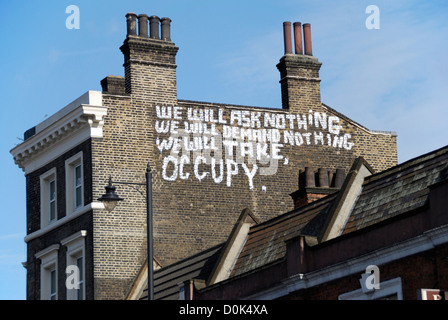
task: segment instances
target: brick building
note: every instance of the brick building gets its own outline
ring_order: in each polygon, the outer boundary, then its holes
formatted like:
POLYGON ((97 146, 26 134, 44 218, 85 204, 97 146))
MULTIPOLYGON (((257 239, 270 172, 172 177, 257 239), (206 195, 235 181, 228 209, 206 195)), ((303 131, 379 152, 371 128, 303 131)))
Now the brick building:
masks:
MULTIPOLYGON (((375 174, 364 159, 357 158, 340 189, 325 197, 306 204, 301 203, 292 210, 264 222, 258 221, 248 209, 243 211, 227 241, 221 244, 155 272, 156 283, 155 298, 160 299, 212 300, 275 300, 448 300, 448 217, 447 213, 448 177, 448 146, 375 174)), ((300 198, 313 191, 305 186, 300 198)), ((145 298, 147 292, 143 291, 140 297, 145 298)))
POLYGON ((171 19, 130 13, 126 15, 127 35, 120 49, 124 56, 124 76, 108 76, 101 80, 102 91, 89 91, 41 123, 25 132, 25 141, 11 150, 14 160, 25 173, 27 196, 27 299, 122 299, 128 296, 146 258, 146 207, 142 189, 121 185, 116 190, 124 200, 111 213, 98 201, 109 178, 123 182, 143 182, 148 162, 153 172, 154 243, 154 259, 163 267, 220 244, 227 239, 242 209, 249 208, 256 219, 265 221, 294 208, 290 194, 297 190, 300 175, 321 177, 314 186, 313 200, 338 190, 354 159, 362 155, 376 172, 392 167, 397 163, 396 136, 393 132, 371 131, 321 102, 319 70, 322 64, 312 54, 310 25, 283 23, 285 51, 278 64, 282 102, 280 108, 266 108, 177 99, 176 58, 178 50, 171 38, 171 19), (81 271, 81 289, 69 290, 65 286, 66 266, 77 265, 81 271))

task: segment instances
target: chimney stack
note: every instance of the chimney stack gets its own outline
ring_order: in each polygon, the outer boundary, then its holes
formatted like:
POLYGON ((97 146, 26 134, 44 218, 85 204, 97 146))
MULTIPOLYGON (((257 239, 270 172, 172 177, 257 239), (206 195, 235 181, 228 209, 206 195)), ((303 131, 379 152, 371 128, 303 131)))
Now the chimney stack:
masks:
POLYGON ((319 168, 317 171, 309 166, 304 169, 299 171, 298 190, 290 194, 294 202, 294 209, 299 208, 319 199, 338 191, 341 187, 345 179, 345 174, 343 169, 336 169, 336 172, 330 170, 325 168, 319 168))
POLYGON ((126 13, 127 29, 127 35, 123 44, 120 48, 124 55, 124 61, 125 75, 124 80, 125 94, 131 94, 137 96, 143 96, 149 101, 171 105, 177 104, 176 66, 175 59, 178 49, 171 40, 170 31, 170 26, 171 20, 168 18, 160 18, 154 15, 150 16, 144 14, 126 13))
POLYGON ((293 108, 298 112, 305 112, 321 106, 320 87, 319 71, 322 64, 313 56, 311 41, 311 27, 309 23, 302 24, 299 22, 293 22, 294 38, 294 54, 293 51, 293 46, 291 38, 291 22, 285 21, 283 25, 284 47, 285 53, 276 66, 280 72, 280 78, 283 110, 293 108))

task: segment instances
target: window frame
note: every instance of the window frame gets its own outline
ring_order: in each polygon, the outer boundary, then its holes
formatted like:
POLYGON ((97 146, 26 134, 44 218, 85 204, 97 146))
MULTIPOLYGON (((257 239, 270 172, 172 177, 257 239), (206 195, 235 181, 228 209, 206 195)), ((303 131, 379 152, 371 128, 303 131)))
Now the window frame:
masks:
POLYGON ((57 271, 56 266, 51 266, 53 267, 48 270, 49 276, 49 281, 50 283, 48 284, 49 290, 49 300, 57 300, 57 271))
POLYGON ((75 165, 73 170, 74 176, 74 202, 75 210, 83 205, 83 172, 82 163, 80 163, 75 165), (79 178, 78 175, 78 171, 79 173, 79 178), (79 193, 78 195, 78 191, 79 189, 79 193))
POLYGON ((58 201, 57 192, 58 188, 57 179, 57 172, 55 167, 40 175, 40 215, 41 228, 43 228, 58 220, 58 207, 57 203, 58 201), (54 198, 55 199, 51 200, 51 183, 54 182, 54 198), (51 204, 55 205, 54 206, 54 217, 52 217, 51 212, 51 204))
POLYGON ((68 216, 79 209, 84 207, 84 177, 83 152, 81 151, 65 161, 66 192, 66 213, 68 216), (80 169, 80 176, 81 180, 78 186, 76 176, 78 166, 80 169), (79 194, 80 200, 77 195, 77 190, 80 190, 79 194))
POLYGON ((85 283, 84 262, 85 258, 84 255, 79 255, 75 257, 76 265, 80 271, 80 278, 78 284, 81 287, 77 290, 76 295, 77 300, 85 300, 85 283), (79 263, 79 260, 81 260, 81 263, 79 263))
POLYGON ((57 219, 56 214, 56 197, 57 199, 56 192, 56 177, 48 182, 49 195, 48 199, 49 205, 48 203, 49 217, 49 224, 57 219))
POLYGON ((85 268, 85 264, 86 259, 85 250, 85 238, 87 234, 87 230, 82 230, 78 232, 62 240, 61 239, 61 244, 67 248, 66 255, 66 266, 72 265, 76 265, 79 269, 78 270, 80 271, 78 284, 80 285, 80 289, 70 289, 66 287, 67 296, 67 300, 85 300, 85 275, 86 277, 85 268), (78 265, 78 261, 81 257, 82 261, 81 262, 82 264, 80 269, 78 265))
POLYGON ((35 257, 41 260, 40 275, 40 300, 58 300, 58 258, 59 244, 55 244, 37 253, 36 253, 35 257), (54 284, 54 293, 52 288, 52 284, 54 284), (54 283, 52 282, 54 278, 54 283))

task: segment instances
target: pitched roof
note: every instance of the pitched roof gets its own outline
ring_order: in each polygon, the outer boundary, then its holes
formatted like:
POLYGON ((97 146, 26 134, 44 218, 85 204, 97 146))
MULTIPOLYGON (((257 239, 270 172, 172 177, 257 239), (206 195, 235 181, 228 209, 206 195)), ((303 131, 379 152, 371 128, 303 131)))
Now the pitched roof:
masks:
POLYGON ((284 258, 286 251, 286 241, 299 235, 306 235, 311 242, 317 237, 326 218, 328 212, 336 197, 336 193, 316 201, 306 206, 292 211, 252 227, 248 235, 247 241, 236 262, 230 277, 238 275, 268 264, 276 262, 284 258))
POLYGON ((448 147, 444 147, 394 167, 390 169, 365 178, 363 189, 354 207, 342 233, 344 234, 361 229, 384 220, 421 207, 425 205, 428 197, 429 191, 428 187, 440 181, 448 178, 448 147))
MULTIPOLYGON (((448 179, 448 146, 434 151, 379 173, 370 175, 365 169, 369 166, 361 157, 356 160, 341 190, 301 207, 259 224, 252 225, 247 234, 247 238, 240 252, 230 273, 229 278, 240 276, 283 261, 286 256, 287 246, 285 242, 299 236, 304 236, 308 246, 317 245, 322 240, 321 235, 329 228, 340 229, 339 235, 350 233, 399 215, 404 214, 425 206, 428 200, 429 189, 432 185, 448 179), (344 223, 335 227, 329 221, 336 215, 344 215, 344 223), (354 204, 344 208, 343 202, 349 201, 354 204), (347 196, 352 190, 356 189, 354 194, 347 196), (361 182, 353 183, 359 177, 361 182)), ((218 261, 222 260, 223 250, 233 243, 229 236, 230 243, 224 243, 172 265, 155 272, 156 290, 156 299, 177 299, 179 290, 177 284, 186 280, 194 279, 207 280, 215 269, 218 261)))
MULTIPOLYGON (((218 245, 213 247, 173 264, 154 271, 154 298, 158 300, 175 300, 179 299, 179 284, 191 279, 207 280, 220 254, 223 244, 218 245)), ((148 296, 147 289, 147 283, 139 299, 146 300, 148 296)), ((147 277, 143 280, 147 281, 147 277)))
MULTIPOLYGON (((425 205, 431 185, 448 178, 448 146, 373 175, 364 174, 364 182, 360 184, 350 184, 350 174, 341 190, 306 206, 282 215, 258 225, 253 226, 249 232, 247 241, 238 258, 230 276, 233 277, 284 259, 286 252, 286 246, 285 241, 299 235, 308 235, 308 245, 313 245, 321 241, 320 235, 332 226, 327 223, 334 213, 346 215, 345 223, 338 227, 341 235, 355 231, 397 215, 410 211, 425 205), (354 205, 341 211, 336 209, 348 200, 342 195, 352 188, 357 188, 359 196, 352 200, 354 205)), ((368 165, 360 158, 355 161, 351 171, 356 175, 362 164, 368 165)))

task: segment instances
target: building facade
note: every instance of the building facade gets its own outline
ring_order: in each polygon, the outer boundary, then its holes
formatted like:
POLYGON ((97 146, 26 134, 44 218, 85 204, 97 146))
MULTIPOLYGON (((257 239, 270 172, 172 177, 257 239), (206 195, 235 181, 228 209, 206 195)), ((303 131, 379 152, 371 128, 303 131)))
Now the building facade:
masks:
MULTIPOLYGON (((248 209, 243 211, 227 241, 179 262, 156 271, 155 297, 159 299, 216 300, 448 300, 448 218, 447 211, 448 177, 448 145, 374 175, 366 161, 361 158, 355 161, 341 188, 326 196, 305 204, 301 200, 294 209, 264 222, 256 220, 248 209)), ((307 198, 304 194, 317 192, 305 186, 298 197, 307 198)), ((143 290, 139 296, 144 300, 147 292, 143 290)))
POLYGON ((446 300, 448 284, 448 217, 447 213, 448 171, 448 147, 444 147, 377 174, 368 174, 358 181, 364 162, 355 163, 341 190, 334 194, 260 224, 253 224, 246 234, 247 239, 239 254, 233 258, 234 264, 227 277, 219 282, 213 283, 213 271, 205 281, 200 281, 194 286, 194 280, 186 281, 184 291, 187 299, 260 299, 319 300, 446 300), (342 224, 332 223, 335 214, 344 218, 342 224), (350 190, 360 194, 354 201, 350 195, 350 190), (326 237, 334 229, 334 236, 326 237), (344 208, 345 203, 351 204, 344 208))
POLYGON ((338 177, 346 175, 354 159, 362 155, 375 171, 385 170, 397 163, 396 133, 369 130, 323 103, 320 97, 320 62, 312 55, 310 25, 284 23, 285 53, 278 63, 282 100, 280 108, 265 108, 177 99, 176 56, 179 49, 171 39, 171 19, 130 13, 126 17, 127 35, 120 49, 124 57, 124 76, 109 76, 101 80, 102 91, 89 91, 41 123, 25 132, 25 141, 11 150, 14 160, 25 173, 27 188, 27 299, 34 299, 125 299, 147 258, 145 187, 117 186, 117 192, 124 200, 111 212, 105 211, 102 203, 97 200, 102 194, 109 178, 118 182, 144 182, 148 162, 153 172, 152 190, 154 229, 154 257, 158 265, 165 266, 219 244, 227 239, 234 223, 244 208, 249 208, 257 219, 264 221, 295 207, 290 195, 297 190, 301 174, 321 177, 315 186, 335 187, 338 177), (78 265, 80 286, 76 289, 67 289, 67 266, 78 265))

